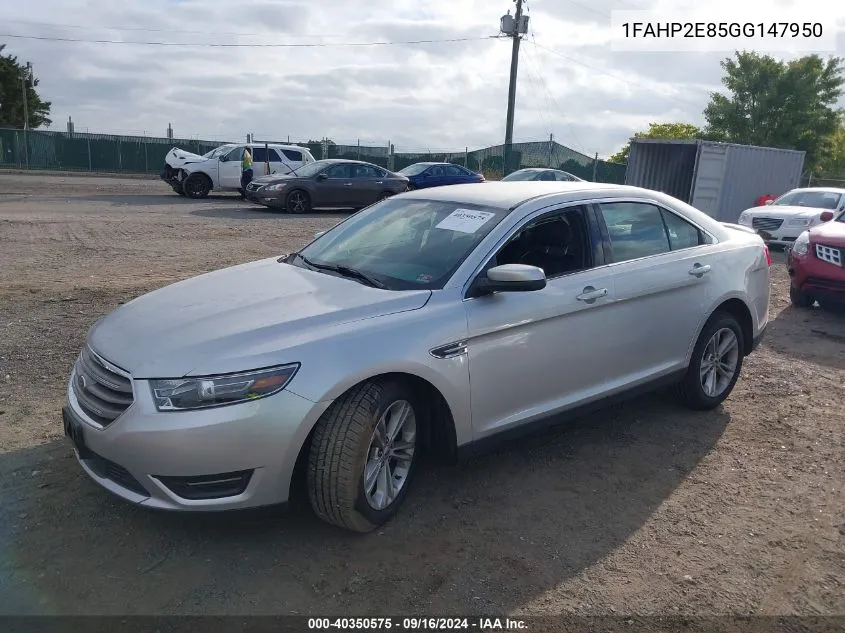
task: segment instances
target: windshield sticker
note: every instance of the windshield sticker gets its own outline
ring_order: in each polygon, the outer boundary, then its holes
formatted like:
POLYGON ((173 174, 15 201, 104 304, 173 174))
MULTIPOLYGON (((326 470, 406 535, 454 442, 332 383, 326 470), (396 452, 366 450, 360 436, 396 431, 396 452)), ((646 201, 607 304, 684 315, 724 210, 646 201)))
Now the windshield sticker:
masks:
POLYGON ((424 274, 420 274, 417 278, 417 281, 426 283, 431 282, 433 278, 432 275, 423 273, 424 274))
POLYGON ((467 209, 458 208, 438 224, 435 228, 443 229, 465 233, 474 233, 490 219, 496 214, 490 212, 478 211, 467 209))

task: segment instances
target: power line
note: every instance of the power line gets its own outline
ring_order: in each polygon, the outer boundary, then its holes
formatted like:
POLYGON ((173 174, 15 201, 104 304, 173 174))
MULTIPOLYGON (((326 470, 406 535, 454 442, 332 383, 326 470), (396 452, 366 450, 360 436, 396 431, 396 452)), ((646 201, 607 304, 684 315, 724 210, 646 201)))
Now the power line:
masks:
POLYGON ((132 41, 97 39, 67 38, 0 33, 0 37, 56 42, 127 45, 139 45, 177 47, 237 48, 315 48, 338 47, 366 47, 444 43, 479 41, 498 38, 496 36, 441 39, 410 40, 400 41, 305 43, 186 43, 151 41, 132 41))
MULTIPOLYGON (((95 25, 62 24, 58 23, 32 21, 28 20, 23 20, 3 19, 7 23, 11 23, 53 28, 78 29, 93 31, 99 30, 161 33, 184 34, 221 35, 260 36, 267 36, 268 32, 260 33, 248 33, 232 31, 182 30, 148 28, 138 27, 124 27, 103 25, 99 26, 95 25)), ((346 37, 346 35, 338 35, 292 34, 285 34, 291 37, 304 38, 331 38, 346 37)))

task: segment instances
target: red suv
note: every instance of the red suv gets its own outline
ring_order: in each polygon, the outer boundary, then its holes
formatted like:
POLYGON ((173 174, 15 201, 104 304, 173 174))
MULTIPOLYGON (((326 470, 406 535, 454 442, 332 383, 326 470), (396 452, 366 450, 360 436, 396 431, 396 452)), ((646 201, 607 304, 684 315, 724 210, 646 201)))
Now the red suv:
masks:
POLYGON ((793 304, 798 307, 810 307, 817 299, 821 305, 845 305, 845 212, 840 212, 834 220, 833 212, 824 212, 820 218, 823 223, 801 234, 791 247, 788 257, 788 271, 791 278, 790 297, 793 304))

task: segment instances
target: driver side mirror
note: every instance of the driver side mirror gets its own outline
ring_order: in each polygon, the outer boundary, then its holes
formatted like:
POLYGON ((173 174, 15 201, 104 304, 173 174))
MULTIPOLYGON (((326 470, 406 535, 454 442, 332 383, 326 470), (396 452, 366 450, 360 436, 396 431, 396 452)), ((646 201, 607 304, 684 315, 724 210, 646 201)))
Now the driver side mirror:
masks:
POLYGON ((827 222, 833 220, 834 216, 834 213, 830 211, 826 211, 820 214, 820 221, 823 222, 827 222))
POLYGON ((470 296, 482 296, 498 292, 527 292, 540 290, 545 288, 547 281, 544 271, 538 267, 521 264, 507 264, 490 268, 485 275, 478 278, 471 289, 470 296))
POLYGON ((327 179, 328 177, 326 173, 321 173, 316 176, 316 180, 321 181, 323 181, 327 179))

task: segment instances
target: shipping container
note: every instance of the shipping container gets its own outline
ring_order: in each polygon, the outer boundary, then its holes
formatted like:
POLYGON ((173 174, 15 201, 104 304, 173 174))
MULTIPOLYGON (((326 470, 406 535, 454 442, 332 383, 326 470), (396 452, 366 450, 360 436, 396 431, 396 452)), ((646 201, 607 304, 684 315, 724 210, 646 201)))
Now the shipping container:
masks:
POLYGON ((721 222, 736 222, 741 212, 756 205, 759 198, 765 195, 778 196, 800 185, 805 156, 805 152, 799 151, 696 140, 632 139, 625 177, 625 184, 664 192, 693 206, 721 222))

